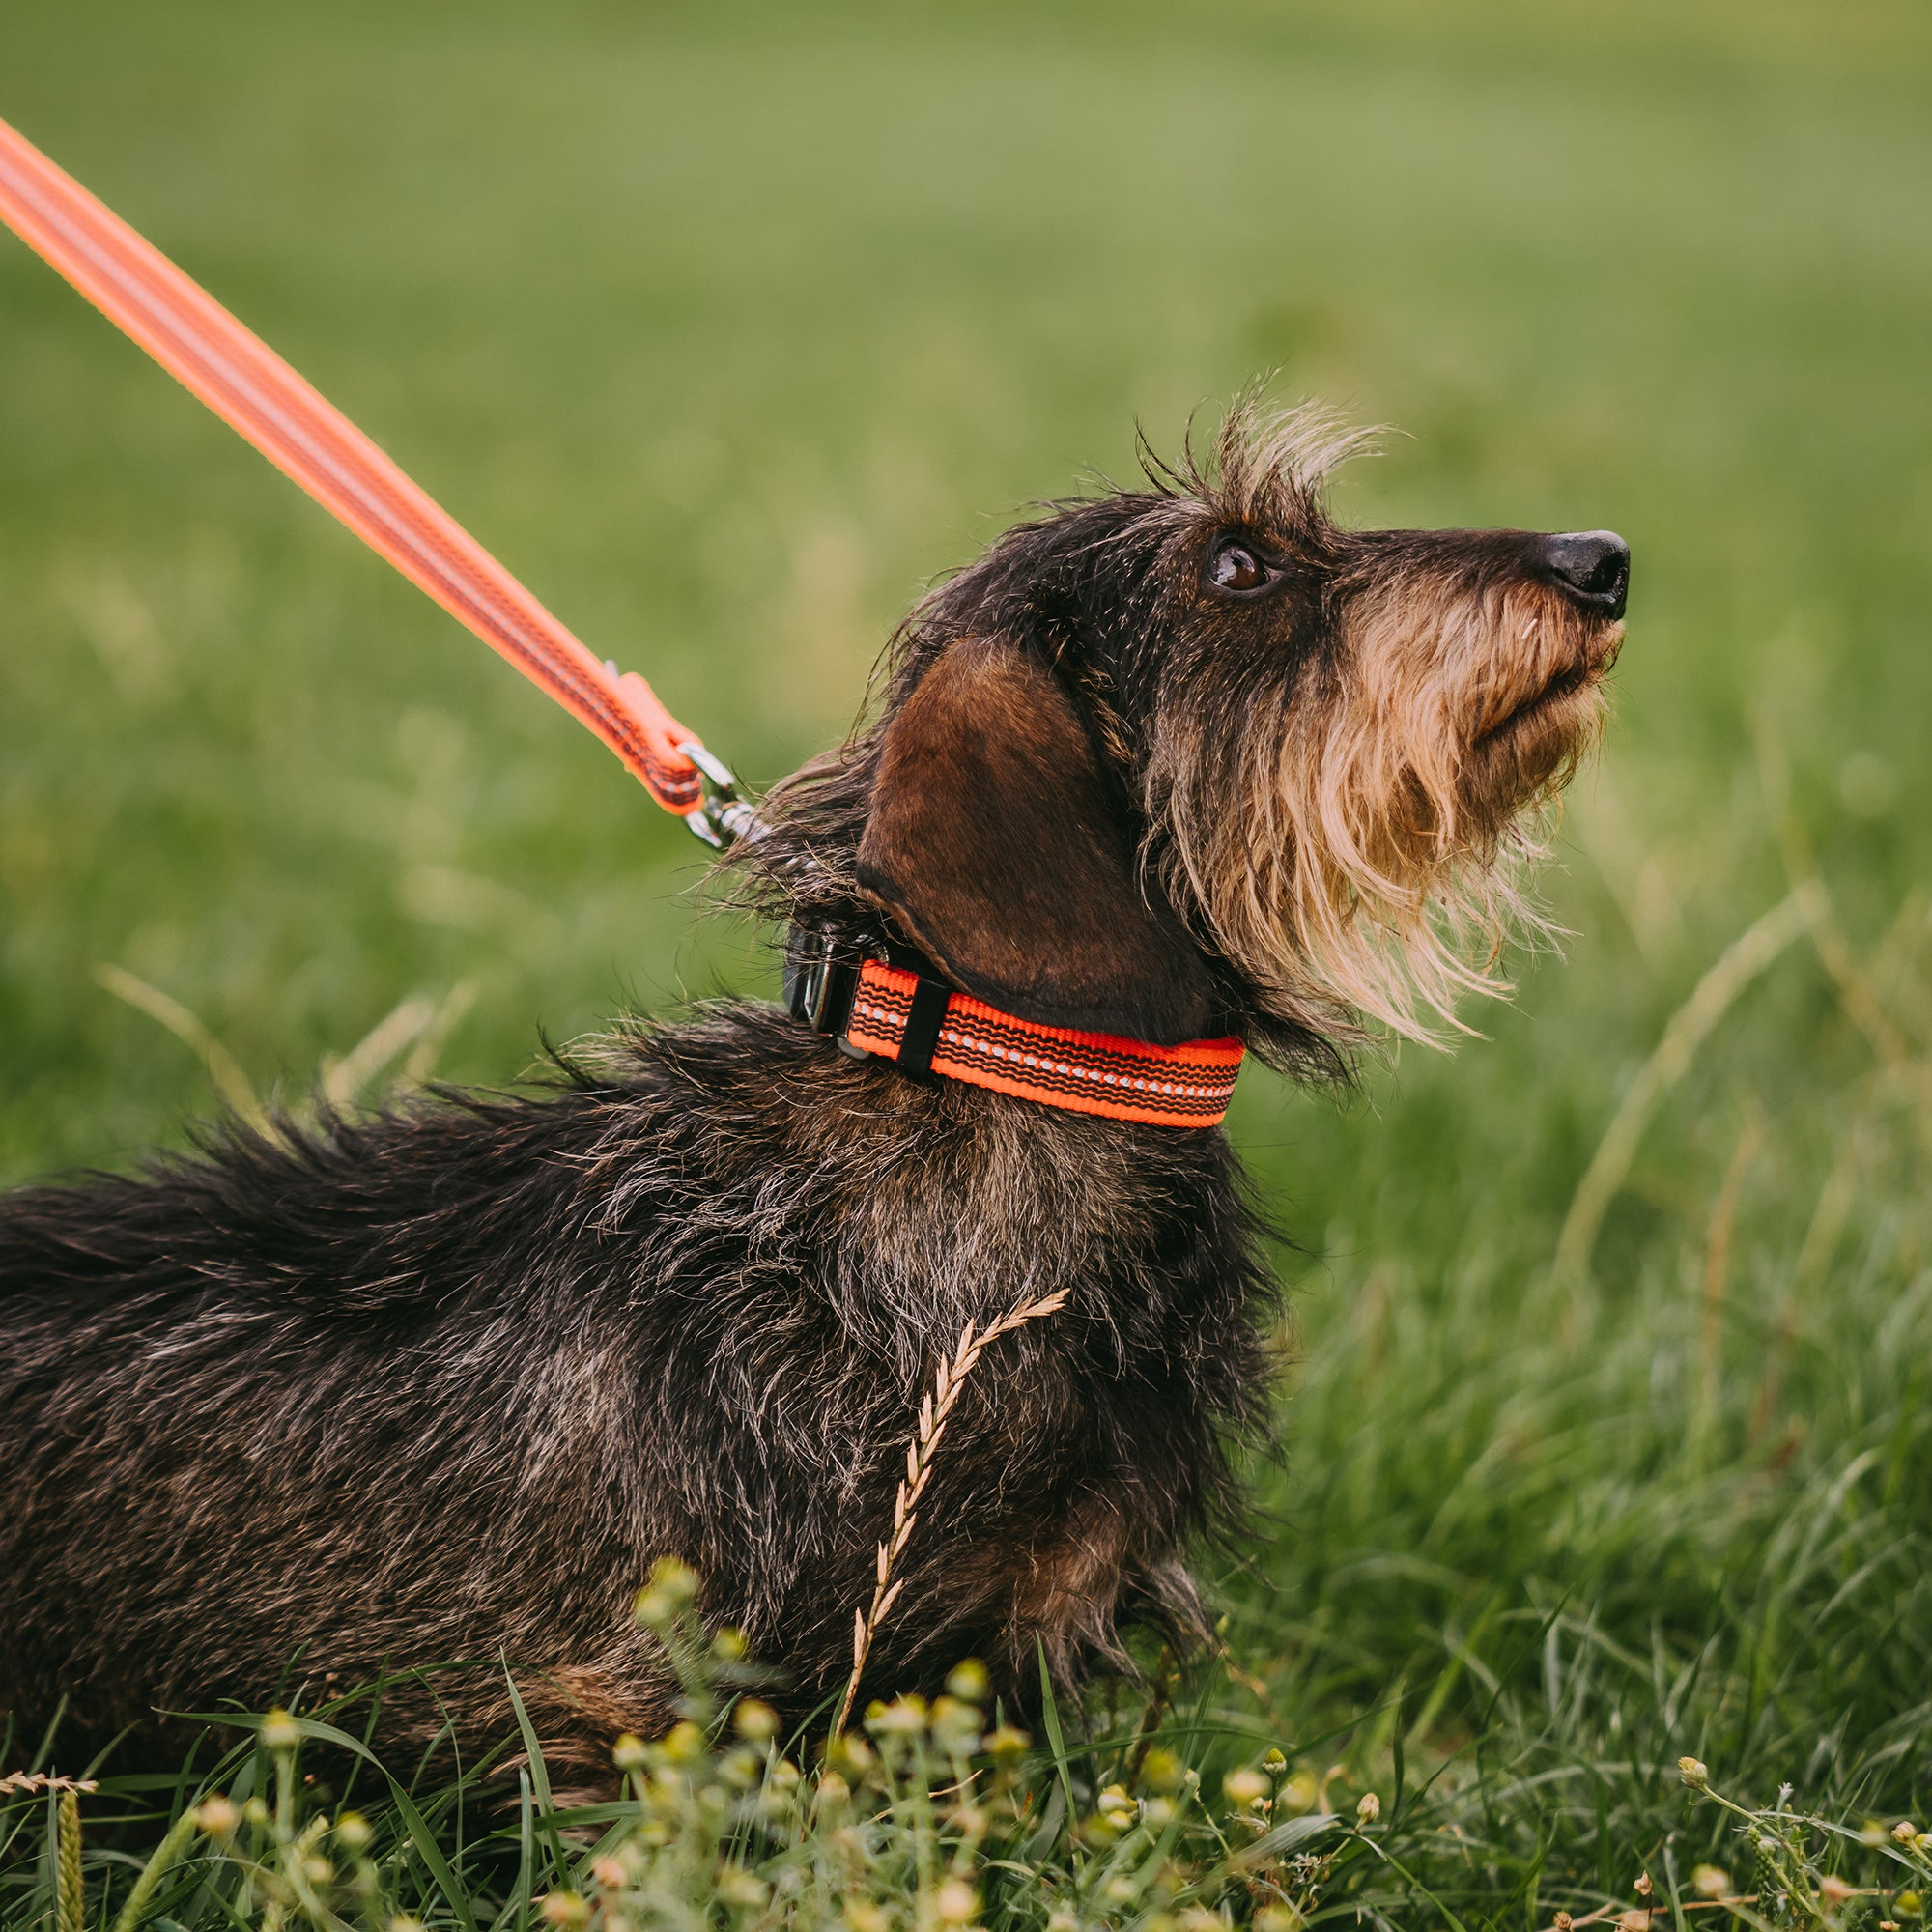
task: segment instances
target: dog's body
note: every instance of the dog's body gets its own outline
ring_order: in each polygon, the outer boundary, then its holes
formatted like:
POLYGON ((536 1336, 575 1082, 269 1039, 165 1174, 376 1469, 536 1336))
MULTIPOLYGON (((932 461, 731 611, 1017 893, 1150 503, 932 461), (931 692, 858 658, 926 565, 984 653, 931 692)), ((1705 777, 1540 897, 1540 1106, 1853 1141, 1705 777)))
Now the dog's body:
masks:
MULTIPOLYGON (((748 1005, 617 1037, 536 1098, 414 1101, 393 1114, 270 1140, 237 1130, 147 1177, 24 1190, 0 1203, 0 1709, 38 1725, 62 1698, 81 1732, 387 1672, 390 1732, 488 1742, 509 1728, 500 1674, 411 1675, 453 1659, 509 1660, 551 1754, 594 1782, 615 1734, 668 1721, 669 1676, 628 1606, 655 1557, 681 1556, 703 1577, 706 1618, 739 1627, 801 1714, 841 1684, 922 1394, 962 1331, 1061 1289, 1066 1305, 990 1347, 963 1390, 867 1669, 867 1689, 929 1688, 961 1654, 984 1657, 1009 1701, 1037 1687, 1036 1644, 1067 1674, 1141 1615, 1184 1633, 1200 1614, 1179 1557, 1231 1502, 1226 1447, 1264 1396, 1257 1329, 1269 1282, 1234 1157, 1219 1131, 1109 1121, 852 1059, 783 1013, 748 1005)), ((851 956, 915 947, 931 976, 1023 1019, 1163 1043, 1232 1033, 1293 1071, 1332 1072, 1362 1010, 1410 1029, 1413 1009, 1479 980, 1429 924, 1432 898, 1481 922, 1510 903, 1496 864, 1522 810, 1558 785, 1590 733, 1619 633, 1627 554, 1613 538, 1338 531, 1316 500, 1324 447, 1236 416, 1217 472, 1072 507, 1012 533, 909 620, 879 723, 773 794, 769 832, 735 857, 750 898, 851 956)))
MULTIPOLYGON (((35 1281, 34 1307, 6 1304, 7 1516, 0 1522, 0 1679, 39 1723, 61 1693, 89 1734, 229 1694, 260 1702, 284 1681, 350 1685, 389 1668, 506 1653, 557 1757, 592 1780, 614 1734, 668 1722, 666 1672, 628 1608, 655 1555, 678 1553, 704 1577, 706 1610, 786 1669, 789 1706, 806 1710, 842 1681, 921 1394, 971 1318, 982 1327, 1022 1297, 1072 1287, 1070 1305, 992 1347, 964 1387, 874 1660, 877 1682, 928 1684, 968 1652, 1001 1664, 1009 1695, 1024 1688, 1037 1630, 1058 1662, 1108 1637, 1122 1594, 1185 1616, 1189 1595, 1173 1558, 1221 1492, 1219 1435, 1258 1391, 1250 1305, 1263 1291, 1222 1136, 1099 1122, 847 1060, 783 1016, 749 1008, 638 1041, 607 1078, 542 1099, 421 1108, 285 1148, 250 1137, 164 1178, 18 1195, 0 1223, 0 1281, 35 1281)), ((391 1722, 433 1733, 438 1699, 467 1739, 501 1735, 511 1722, 499 1672, 481 1668, 390 1689, 391 1722)))

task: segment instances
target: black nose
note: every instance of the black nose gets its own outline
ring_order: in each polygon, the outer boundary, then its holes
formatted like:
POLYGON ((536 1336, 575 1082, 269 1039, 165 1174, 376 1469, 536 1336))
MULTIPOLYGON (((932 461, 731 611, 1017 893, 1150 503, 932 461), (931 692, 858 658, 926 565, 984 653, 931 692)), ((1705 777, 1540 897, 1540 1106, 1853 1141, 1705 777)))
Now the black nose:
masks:
POLYGON ((1555 582, 1578 602, 1613 619, 1624 615, 1629 579, 1630 551, 1623 539, 1611 531, 1561 533, 1542 538, 1542 559, 1555 582))

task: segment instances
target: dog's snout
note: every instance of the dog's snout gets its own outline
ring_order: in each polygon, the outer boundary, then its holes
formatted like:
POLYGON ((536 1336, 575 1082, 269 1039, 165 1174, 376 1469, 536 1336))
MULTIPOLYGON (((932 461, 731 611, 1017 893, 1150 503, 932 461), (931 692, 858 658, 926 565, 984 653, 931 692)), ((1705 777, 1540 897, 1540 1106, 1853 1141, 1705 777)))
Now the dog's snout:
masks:
POLYGON ((1610 617, 1621 617, 1625 610, 1629 578, 1630 551, 1624 540, 1612 531, 1560 533, 1542 539, 1542 557, 1553 580, 1575 599, 1610 617))

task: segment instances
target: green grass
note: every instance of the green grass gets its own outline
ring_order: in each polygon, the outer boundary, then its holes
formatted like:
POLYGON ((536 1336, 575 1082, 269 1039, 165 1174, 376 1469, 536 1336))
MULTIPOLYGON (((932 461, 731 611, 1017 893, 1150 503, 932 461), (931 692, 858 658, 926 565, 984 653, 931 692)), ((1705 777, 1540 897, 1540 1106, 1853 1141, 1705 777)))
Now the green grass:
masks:
MULTIPOLYGON (((1161 445, 1260 369, 1406 432, 1343 481, 1343 509, 1364 521, 1619 527, 1637 559, 1617 718, 1603 769, 1578 786, 1548 884, 1568 955, 1521 961, 1521 997, 1449 1059, 1407 1050, 1343 1111, 1250 1073, 1233 1125, 1291 1235, 1279 1452, 1257 1464, 1255 1527, 1213 1572, 1231 1658, 1179 1687, 1168 1741, 1207 1780, 1265 1748, 1384 1807, 1325 1879, 1333 1910, 1396 1923, 1540 1926, 1712 1861, 1749 1872, 1730 1816, 1683 1789, 1685 1753, 1733 1796, 1861 1826, 1932 1808, 1932 1443, 1926 1179, 1932 1145, 1932 824, 1922 735, 1932 708, 1932 401, 1922 343, 1932 301, 1932 38, 1918 8, 1713 5, 1099 8, 116 7, 81 0, 8 18, 0 110, 186 265, 384 443, 594 645, 637 668, 746 776, 764 782, 843 729, 893 618, 1025 501, 1130 466, 1136 417, 1161 445), (1707 968, 1798 882, 1817 876, 1833 913, 1740 992, 1654 1113, 1579 1277, 1551 1266, 1565 1213, 1621 1098, 1707 968)), ((0 1179, 135 1157, 211 1104, 202 1059, 95 978, 118 966, 197 1014, 257 1090, 298 1091, 408 999, 444 1010, 441 1073, 499 1081, 623 1006, 770 981, 753 935, 699 916, 695 853, 589 738, 339 531, 11 242, 0 272, 0 1179)), ((483 1920, 562 1882, 538 1829, 527 1857, 460 1851, 454 1787, 432 1766, 417 1798, 483 1920)), ((30 1923, 53 1909, 47 1799, 14 1802, 0 1918, 30 1923)), ((380 1790, 368 1790, 384 1904, 457 1922, 380 1790)), ((142 1816, 89 1852, 90 1898, 160 1836, 174 1787, 83 1799, 142 1816)), ((1078 1811, 1137 1705, 1067 1731, 1078 1811)), ((1063 1836, 1038 1854, 1058 1869, 1124 1853, 1063 1836)), ((182 1926, 224 1923, 212 1890, 166 1906, 182 1926)), ((1039 1887, 999 1893, 1014 1925, 1049 1909, 1039 1887)), ((1093 1877, 1087 1918, 1141 1911, 1093 1877)), ((1816 1857, 1880 1858, 1854 1839, 1814 1838, 1816 1857)))

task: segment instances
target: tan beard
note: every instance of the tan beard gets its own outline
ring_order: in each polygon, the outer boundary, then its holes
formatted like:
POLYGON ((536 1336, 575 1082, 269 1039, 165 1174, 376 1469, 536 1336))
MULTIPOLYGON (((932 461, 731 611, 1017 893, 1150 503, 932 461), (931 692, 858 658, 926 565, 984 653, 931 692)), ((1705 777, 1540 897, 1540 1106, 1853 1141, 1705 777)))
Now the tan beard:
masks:
POLYGON ((1154 775, 1176 900, 1198 907, 1209 940, 1252 984, 1273 1016, 1334 1036, 1364 1037, 1372 1022, 1398 1036, 1436 1041, 1443 1027, 1466 1031, 1454 1009, 1461 994, 1508 992, 1494 969, 1507 938, 1549 929, 1524 893, 1525 864, 1544 848, 1539 819, 1598 738, 1605 710, 1603 681, 1622 639, 1622 626, 1590 616, 1557 593, 1525 582, 1488 589, 1435 582, 1422 569, 1361 593, 1349 611, 1335 656, 1305 670, 1281 717, 1257 716, 1236 753, 1230 797, 1227 759, 1189 757, 1177 743, 1154 775), (1213 772, 1211 787, 1189 777, 1213 772))

